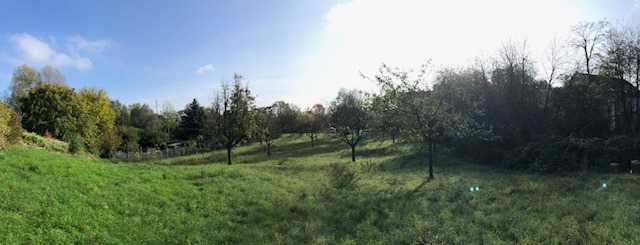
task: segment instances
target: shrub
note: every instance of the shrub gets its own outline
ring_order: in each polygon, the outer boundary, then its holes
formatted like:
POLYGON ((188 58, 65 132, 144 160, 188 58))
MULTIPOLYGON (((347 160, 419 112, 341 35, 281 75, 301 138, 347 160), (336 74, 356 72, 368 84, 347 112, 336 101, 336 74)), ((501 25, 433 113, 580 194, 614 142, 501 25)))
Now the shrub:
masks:
POLYGON ((0 102, 0 149, 4 149, 8 143, 8 139, 10 135, 11 129, 10 125, 11 119, 11 112, 13 111, 11 107, 4 103, 0 102))
POLYGON ((109 157, 107 158, 113 157, 113 156, 118 148, 123 142, 122 137, 114 130, 110 130, 106 132, 100 137, 100 146, 101 156, 104 157, 109 157))
POLYGON ((44 137, 48 140, 55 140, 55 137, 47 130, 46 132, 45 130, 45 134, 44 137))
POLYGON ((21 117, 15 110, 11 110, 11 121, 9 125, 10 129, 10 132, 8 138, 9 143, 14 144, 19 143, 22 139, 22 130, 23 132, 21 121, 21 117))
POLYGON ((601 170, 606 169, 609 163, 614 162, 622 163, 623 169, 628 168, 629 161, 640 158, 640 139, 626 136, 617 136, 605 139, 595 138, 582 138, 573 136, 563 137, 548 136, 536 139, 521 147, 519 147, 507 153, 502 162, 509 168, 516 169, 523 169, 529 172, 539 172, 550 173, 585 170, 601 170))
POLYGON ((40 147, 48 150, 66 153, 69 147, 67 143, 62 141, 56 140, 48 140, 44 137, 37 134, 25 131, 22 131, 22 138, 24 143, 31 146, 40 147))
POLYGON ((139 148, 139 146, 138 142, 140 138, 139 137, 139 129, 136 128, 131 126, 119 126, 115 129, 122 140, 123 141, 119 149, 124 151, 127 152, 137 152, 139 148))
POLYGON ((500 137, 494 136, 489 137, 485 136, 474 135, 468 137, 452 139, 449 145, 453 146, 455 156, 456 155, 478 163, 487 164, 499 164, 506 152, 513 148, 514 143, 506 141, 500 137))
POLYGON ((68 147, 68 151, 73 154, 77 154, 82 152, 85 148, 81 138, 80 136, 76 134, 69 137, 67 140, 69 144, 68 147))
POLYGON ((623 171, 628 171, 630 168, 630 161, 633 160, 640 159, 640 138, 637 137, 635 138, 627 136, 614 136, 601 141, 601 149, 602 147, 601 157, 606 159, 608 161, 607 164, 611 162, 616 162, 621 164, 623 171))
POLYGON ((329 169, 328 174, 331 180, 333 186, 337 189, 342 189, 349 188, 355 185, 357 178, 356 173, 347 166, 343 164, 334 163, 329 165, 329 169))
POLYGON ((14 144, 20 142, 22 129, 20 120, 21 120, 20 116, 14 111, 12 107, 4 103, 0 102, 0 149, 4 149, 9 144, 14 144))

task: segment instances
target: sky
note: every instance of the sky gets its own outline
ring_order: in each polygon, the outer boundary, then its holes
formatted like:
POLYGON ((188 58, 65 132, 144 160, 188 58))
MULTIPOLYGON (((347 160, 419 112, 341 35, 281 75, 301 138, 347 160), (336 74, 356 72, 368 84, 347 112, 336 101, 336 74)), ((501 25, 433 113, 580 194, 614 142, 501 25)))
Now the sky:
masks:
POLYGON ((194 99, 208 107, 223 81, 230 81, 236 73, 245 77, 258 106, 267 106, 280 99, 305 109, 319 103, 327 105, 337 94, 340 88, 374 90, 376 85, 359 75, 375 75, 382 63, 406 69, 417 68, 430 60, 434 71, 443 67, 460 67, 468 65, 478 56, 494 57, 499 46, 509 40, 526 40, 534 57, 540 54, 550 39, 567 35, 571 26, 583 21, 595 21, 606 17, 610 22, 639 22, 640 0, 449 0, 445 1, 417 0, 236 0, 154 0, 0 0, 0 90, 7 96, 12 73, 22 63, 38 69, 48 65, 58 68, 66 75, 68 84, 74 88, 93 87, 104 89, 112 100, 118 100, 125 104, 144 103, 159 109, 167 102, 179 110, 194 99))

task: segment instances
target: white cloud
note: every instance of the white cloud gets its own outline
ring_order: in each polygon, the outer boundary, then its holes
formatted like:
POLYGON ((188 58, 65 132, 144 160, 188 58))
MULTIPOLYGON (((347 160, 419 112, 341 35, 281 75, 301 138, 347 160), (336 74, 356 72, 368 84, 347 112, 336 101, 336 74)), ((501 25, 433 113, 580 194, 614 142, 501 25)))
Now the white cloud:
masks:
POLYGON ((69 39, 68 45, 70 53, 67 53, 57 50, 48 43, 35 37, 25 33, 9 35, 9 41, 15 48, 17 57, 11 57, 7 59, 17 63, 28 63, 40 66, 49 65, 56 67, 74 67, 81 70, 87 70, 92 68, 93 62, 88 57, 81 55, 85 52, 100 52, 111 45, 110 41, 103 40, 93 41, 89 41, 81 37, 74 37, 69 39))
POLYGON ((85 39, 81 36, 76 36, 69 38, 69 49, 75 52, 82 51, 97 53, 101 52, 107 48, 113 45, 111 40, 95 40, 93 41, 85 39))
POLYGON ((214 69, 213 65, 211 64, 208 64, 201 66, 197 68, 196 73, 198 74, 202 74, 213 71, 214 69))

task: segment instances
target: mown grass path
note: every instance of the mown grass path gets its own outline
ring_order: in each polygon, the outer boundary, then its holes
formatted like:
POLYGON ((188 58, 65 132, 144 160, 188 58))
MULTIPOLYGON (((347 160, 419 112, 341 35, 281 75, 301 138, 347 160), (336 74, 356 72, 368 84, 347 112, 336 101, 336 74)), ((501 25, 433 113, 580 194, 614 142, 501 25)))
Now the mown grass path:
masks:
POLYGON ((240 147, 234 150, 236 165, 226 166, 222 152, 144 163, 117 163, 49 152, 22 146, 0 153, 0 240, 4 243, 57 243, 156 244, 160 243, 235 244, 411 244, 452 243, 473 244, 554 243, 569 244, 640 243, 640 177, 636 175, 619 175, 604 189, 597 191, 612 175, 601 173, 580 173, 560 175, 526 175, 497 168, 469 164, 442 153, 436 159, 436 179, 425 183, 427 175, 424 157, 400 145, 368 140, 357 148, 358 162, 351 164, 348 145, 323 136, 312 149, 306 137, 290 135, 275 141, 272 156, 268 157, 259 144, 240 147), (348 165, 347 169, 356 173, 357 178, 344 188, 335 189, 335 176, 330 175, 331 164, 348 165), (480 191, 469 192, 470 186, 480 186, 480 191))

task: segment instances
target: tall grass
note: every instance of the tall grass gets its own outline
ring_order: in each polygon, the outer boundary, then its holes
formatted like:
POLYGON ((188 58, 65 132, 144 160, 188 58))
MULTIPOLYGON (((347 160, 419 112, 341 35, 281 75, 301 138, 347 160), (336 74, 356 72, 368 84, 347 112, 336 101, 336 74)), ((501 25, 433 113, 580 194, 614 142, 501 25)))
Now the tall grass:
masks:
POLYGON ((428 183, 425 156, 399 144, 368 140, 357 150, 359 162, 350 162, 350 150, 346 144, 326 136, 320 138, 312 149, 307 138, 290 135, 275 141, 271 157, 259 144, 234 148, 234 165, 228 166, 218 152, 146 163, 113 163, 53 153, 20 145, 0 154, 0 240, 7 243, 122 243, 273 244, 469 244, 560 243, 564 244, 623 243, 640 243, 640 235, 637 231, 640 223, 640 188, 637 175, 611 175, 600 173, 577 173, 573 175, 529 175, 465 163, 441 152, 436 159, 436 178, 428 183), (341 178, 347 183, 345 188, 338 188, 341 178), (470 186, 478 186, 481 190, 470 192, 470 186), (603 181, 608 181, 608 188, 601 188, 603 181), (355 180, 347 180, 352 173, 355 180))

